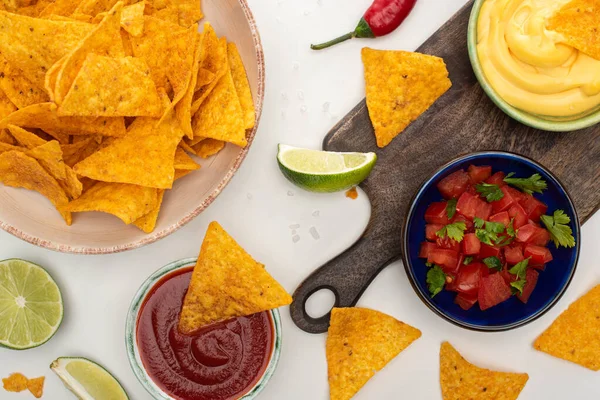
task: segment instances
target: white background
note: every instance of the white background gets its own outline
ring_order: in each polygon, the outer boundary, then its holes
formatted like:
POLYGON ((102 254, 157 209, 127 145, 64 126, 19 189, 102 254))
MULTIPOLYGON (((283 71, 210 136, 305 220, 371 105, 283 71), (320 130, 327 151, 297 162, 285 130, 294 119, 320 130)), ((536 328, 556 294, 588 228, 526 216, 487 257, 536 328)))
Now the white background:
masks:
MULTIPOLYGON (((40 348, 20 352, 0 349, 0 377, 19 370, 28 376, 47 375, 44 399, 58 400, 74 398, 47 367, 58 356, 84 356, 100 362, 118 377, 133 400, 150 398, 130 370, 124 346, 125 317, 133 294, 146 277, 160 267, 174 260, 196 256, 208 223, 216 219, 291 292, 312 271, 350 245, 364 229, 369 216, 369 203, 363 192, 355 202, 345 198, 343 193, 320 195, 304 192, 289 184, 279 173, 275 160, 277 142, 319 149, 327 130, 365 96, 359 48, 366 45, 384 49, 415 49, 464 4, 466 0, 419 0, 413 12, 399 30, 384 38, 349 42, 325 52, 311 52, 310 42, 329 39, 352 29, 372 0, 249 0, 262 35, 267 65, 267 87, 264 111, 257 137, 244 164, 229 185, 209 209, 185 227, 162 241, 134 251, 108 256, 77 256, 54 253, 28 244, 0 231, 0 259, 15 257, 24 258, 45 266, 61 287, 65 302, 65 319, 56 336, 40 348), (293 244, 289 225, 299 224, 300 242, 293 244), (321 238, 315 241, 308 231, 314 225, 321 238)), ((582 252, 576 276, 565 296, 548 314, 525 327, 505 333, 492 334, 469 332, 443 321, 423 305, 410 287, 401 263, 392 264, 376 279, 358 304, 383 311, 420 329, 424 334, 366 385, 355 399, 440 399, 438 357, 440 343, 448 339, 466 358, 479 365, 499 370, 528 372, 531 377, 519 399, 600 399, 600 376, 586 369, 532 350, 531 343, 567 305, 600 281, 599 259, 600 217, 597 213, 582 229, 582 252)), ((279 367, 260 399, 328 399, 325 353, 325 335, 308 335, 295 327, 286 308, 281 310, 284 328, 284 343, 279 367)), ((0 389, 0 400, 34 398, 27 394, 9 394, 0 389)), ((325 295, 310 304, 323 311, 332 299, 325 295)))

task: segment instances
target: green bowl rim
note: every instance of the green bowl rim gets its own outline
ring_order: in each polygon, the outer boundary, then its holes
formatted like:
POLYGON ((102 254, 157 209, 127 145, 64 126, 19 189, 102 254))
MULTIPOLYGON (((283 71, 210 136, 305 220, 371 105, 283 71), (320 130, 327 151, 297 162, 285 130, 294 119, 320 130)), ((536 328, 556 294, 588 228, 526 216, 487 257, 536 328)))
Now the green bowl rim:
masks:
MULTIPOLYGON (((138 313, 149 290, 163 277, 170 272, 187 267, 195 265, 197 258, 187 258, 169 263, 156 271, 145 280, 134 296, 127 314, 125 336, 125 344, 130 365, 137 379, 151 396, 155 399, 160 400, 173 400, 173 398, 163 391, 150 377, 144 368, 139 352, 137 344, 136 335, 137 321, 138 313)), ((238 400, 253 400, 265 388, 276 368, 280 357, 282 342, 282 328, 280 314, 276 308, 271 311, 275 335, 275 339, 269 362, 262 376, 254 386, 238 400)))
POLYGON ((600 122, 600 106, 589 114, 574 120, 564 121, 552 121, 537 115, 525 112, 510 105, 494 90, 487 80, 480 64, 477 52, 477 24, 481 7, 485 0, 475 0, 472 9, 468 25, 468 30, 467 39, 469 58, 475 75, 481 86, 487 95, 501 110, 512 118, 525 125, 542 130, 554 132, 566 132, 578 130, 590 127, 600 122))

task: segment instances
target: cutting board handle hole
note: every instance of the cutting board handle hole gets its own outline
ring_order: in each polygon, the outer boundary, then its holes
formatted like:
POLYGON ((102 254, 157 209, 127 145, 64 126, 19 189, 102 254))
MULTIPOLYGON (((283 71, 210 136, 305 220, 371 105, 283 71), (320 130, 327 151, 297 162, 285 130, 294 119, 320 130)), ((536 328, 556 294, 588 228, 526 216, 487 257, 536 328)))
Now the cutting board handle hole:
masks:
POLYGON ((331 310, 337 302, 337 296, 335 293, 333 288, 326 287, 324 288, 319 288, 315 291, 306 299, 304 308, 308 316, 314 319, 319 319, 329 314, 331 310))

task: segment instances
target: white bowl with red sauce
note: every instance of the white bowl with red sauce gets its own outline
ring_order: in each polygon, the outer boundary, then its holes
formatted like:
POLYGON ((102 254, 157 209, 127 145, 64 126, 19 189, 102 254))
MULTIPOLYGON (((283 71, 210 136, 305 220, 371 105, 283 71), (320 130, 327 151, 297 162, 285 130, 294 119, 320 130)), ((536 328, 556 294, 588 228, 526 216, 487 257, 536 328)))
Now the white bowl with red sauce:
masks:
POLYGON ((192 335, 185 335, 177 331, 177 324, 182 303, 197 259, 191 258, 173 262, 158 270, 145 281, 135 295, 130 307, 126 323, 126 348, 132 370, 142 385, 156 400, 214 400, 253 399, 264 389, 277 366, 281 351, 282 331, 279 313, 277 309, 211 325, 192 335))

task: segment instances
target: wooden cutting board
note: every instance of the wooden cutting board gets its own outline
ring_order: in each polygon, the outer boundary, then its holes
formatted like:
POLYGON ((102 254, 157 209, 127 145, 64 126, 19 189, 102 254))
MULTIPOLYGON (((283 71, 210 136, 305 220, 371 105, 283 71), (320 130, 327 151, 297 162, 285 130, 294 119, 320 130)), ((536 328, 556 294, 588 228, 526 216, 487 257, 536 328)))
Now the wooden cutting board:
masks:
POLYGON ((600 207, 600 125, 583 130, 566 133, 554 133, 541 131, 522 125, 506 115, 490 101, 478 83, 470 65, 467 49, 467 28, 472 2, 469 2, 416 51, 442 57, 447 65, 453 85, 433 106, 383 150, 376 146, 373 129, 364 99, 327 134, 323 144, 324 150, 339 151, 377 152, 378 162, 371 175, 361 186, 367 194, 372 204, 371 220, 361 238, 347 250, 312 273, 296 290, 291 308, 291 316, 298 327, 307 332, 314 333, 326 332, 329 324, 329 314, 319 318, 310 318, 305 309, 306 300, 319 289, 329 289, 335 294, 335 307, 347 307, 355 305, 364 291, 381 270, 401 256, 401 229, 410 200, 421 184, 441 166, 461 154, 484 150, 506 150, 533 158, 554 173, 566 187, 575 203, 581 222, 585 222, 600 207))

